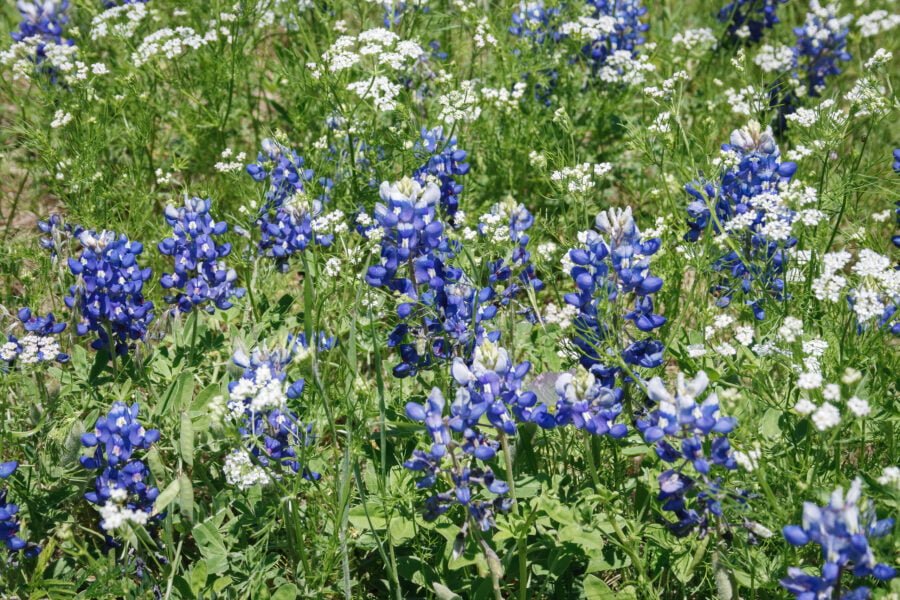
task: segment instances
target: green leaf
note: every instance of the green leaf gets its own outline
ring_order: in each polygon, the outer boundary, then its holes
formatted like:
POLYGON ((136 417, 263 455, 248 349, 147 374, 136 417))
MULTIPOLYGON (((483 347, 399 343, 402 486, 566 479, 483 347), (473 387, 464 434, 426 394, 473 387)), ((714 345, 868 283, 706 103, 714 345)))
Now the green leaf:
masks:
POLYGON ((782 410, 775 408, 769 408, 762 417, 760 423, 760 432, 762 436, 768 439, 778 439, 781 435, 781 428, 779 424, 779 420, 782 415, 782 410))
POLYGON ((186 411, 181 413, 181 418, 180 441, 179 448, 182 460, 189 467, 193 468, 194 456, 194 435, 193 424, 189 413, 186 411))
POLYGON ((615 592, 601 579, 594 575, 588 574, 583 581, 583 586, 585 597, 589 600, 613 600, 617 597, 615 592))
POLYGON ((219 574, 225 572, 228 568, 227 550, 222 535, 216 527, 210 520, 195 526, 192 531, 194 537, 199 547, 201 553, 207 562, 207 566, 209 574, 219 574))
POLYGON ((190 571, 190 585, 194 597, 199 597, 200 593, 205 587, 208 576, 207 565, 205 560, 199 560, 195 562, 190 571))
POLYGON ((153 514, 159 514, 163 512, 179 494, 180 484, 180 479, 175 479, 158 495, 154 503, 153 514))
POLYGON ((191 480, 186 474, 182 473, 179 477, 179 500, 180 512, 187 520, 193 520, 194 496, 193 486, 191 480))
POLYGON ((271 597, 272 600, 293 600, 299 596, 299 589, 294 583, 285 583, 278 588, 271 597))
POLYGON ((435 594, 439 600, 462 600, 462 597, 457 594, 451 590, 446 586, 438 582, 431 583, 435 593, 435 594))

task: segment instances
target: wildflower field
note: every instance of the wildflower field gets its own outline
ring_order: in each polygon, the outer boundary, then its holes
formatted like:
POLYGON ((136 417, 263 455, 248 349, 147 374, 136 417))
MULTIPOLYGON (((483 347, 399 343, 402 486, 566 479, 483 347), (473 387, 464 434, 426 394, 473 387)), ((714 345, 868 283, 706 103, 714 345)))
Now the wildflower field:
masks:
POLYGON ((900 598, 900 537, 893 521, 900 508, 900 311, 900 14, 897 0, 497 0, 5 0, 0 18, 0 598, 121 598, 752 599, 848 600, 900 598))

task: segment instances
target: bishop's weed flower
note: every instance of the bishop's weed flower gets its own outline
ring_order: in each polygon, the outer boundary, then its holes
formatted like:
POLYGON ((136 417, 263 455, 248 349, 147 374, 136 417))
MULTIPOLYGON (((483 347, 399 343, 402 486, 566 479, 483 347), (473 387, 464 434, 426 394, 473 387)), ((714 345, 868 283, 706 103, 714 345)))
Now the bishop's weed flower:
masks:
POLYGON ((45 316, 34 315, 29 308, 23 308, 18 311, 18 317, 26 333, 24 337, 19 338, 10 334, 7 342, 0 347, 0 359, 10 363, 15 362, 19 364, 28 365, 51 361, 62 363, 68 362, 69 356, 61 351, 56 336, 66 329, 67 324, 57 322, 53 314, 49 313, 45 316))
POLYGON ((108 544, 115 545, 114 532, 128 521, 143 525, 161 520, 164 514, 152 515, 154 503, 160 491, 150 483, 150 472, 145 462, 136 458, 139 451, 147 451, 160 437, 160 432, 155 429, 146 430, 138 419, 139 406, 136 402, 130 406, 116 401, 108 414, 97 419, 93 432, 83 434, 81 440, 85 448, 93 449, 93 455, 81 456, 81 465, 88 469, 100 471, 94 482, 94 489, 84 495, 87 500, 99 508, 101 515, 101 528, 106 532, 108 544))
POLYGON ((97 338, 91 345, 94 349, 108 349, 124 356, 134 341, 144 339, 149 325, 153 318, 153 304, 143 297, 143 285, 151 276, 150 268, 141 268, 137 261, 143 250, 142 243, 129 241, 127 237, 110 231, 104 231, 99 234, 92 231, 84 231, 78 236, 82 249, 79 258, 68 258, 69 269, 77 278, 76 284, 71 286, 65 301, 68 307, 76 311, 81 318, 76 328, 78 335, 96 334, 97 338))
POLYGON ((873 503, 863 501, 861 494, 862 479, 856 478, 845 495, 841 487, 832 493, 828 504, 821 507, 811 502, 804 502, 801 524, 784 526, 783 533, 786 540, 795 547, 812 543, 821 547, 824 564, 819 575, 812 575, 797 567, 788 568, 788 576, 780 581, 781 585, 799 600, 824 600, 838 597, 853 600, 870 598, 870 589, 864 585, 850 590, 845 576, 871 577, 879 581, 890 581, 896 574, 895 569, 887 564, 877 562, 870 544, 871 539, 882 537, 890 533, 894 524, 894 518, 877 520, 873 503))
POLYGON ((201 307, 211 314, 215 309, 226 310, 232 306, 232 300, 243 296, 246 290, 233 286, 238 276, 233 269, 229 269, 222 260, 231 253, 231 243, 219 243, 216 239, 227 231, 227 223, 214 221, 209 213, 211 204, 210 199, 186 198, 184 206, 177 209, 169 204, 165 211, 166 222, 172 227, 174 236, 159 242, 158 248, 161 254, 172 257, 174 261, 174 273, 164 273, 161 279, 163 289, 175 291, 166 297, 166 301, 175 305, 179 312, 188 313, 195 307, 201 307))

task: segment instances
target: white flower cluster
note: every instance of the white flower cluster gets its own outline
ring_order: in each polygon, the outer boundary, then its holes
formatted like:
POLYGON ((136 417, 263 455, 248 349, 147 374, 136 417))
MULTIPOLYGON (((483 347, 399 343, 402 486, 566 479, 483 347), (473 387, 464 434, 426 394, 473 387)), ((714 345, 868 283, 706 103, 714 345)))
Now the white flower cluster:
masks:
POLYGON ((105 531, 110 532, 121 528, 127 523, 133 523, 140 526, 146 525, 150 517, 149 513, 143 511, 131 509, 123 505, 127 497, 127 491, 121 488, 115 487, 110 489, 110 499, 100 508, 101 526, 105 531))
POLYGON ((775 73, 786 72, 794 66, 795 60, 795 56, 793 48, 782 44, 774 46, 767 44, 763 44, 754 59, 754 63, 767 73, 775 73))
POLYGON ((616 19, 612 16, 602 15, 598 18, 594 18, 589 16, 581 16, 575 21, 566 22, 561 24, 559 28, 559 32, 576 40, 587 42, 591 42, 596 39, 614 34, 615 32, 616 19))
POLYGON ((286 405, 287 398, 284 391, 285 386, 283 381, 274 376, 269 367, 264 364, 257 368, 253 379, 242 377, 230 392, 230 398, 227 406, 233 419, 238 421, 242 419, 248 402, 250 411, 256 413, 272 409, 283 409, 286 405))
POLYGON ((765 89, 755 87, 751 85, 737 90, 730 88, 726 89, 724 93, 733 113, 748 116, 758 114, 768 108, 769 96, 765 89))
POLYGON ((479 19, 473 39, 476 47, 479 48, 484 48, 488 46, 496 47, 498 42, 496 38, 490 33, 488 17, 484 16, 479 19))
POLYGON ((246 153, 240 152, 235 157, 231 148, 227 148, 221 152, 220 156, 223 160, 216 163, 213 167, 219 172, 234 172, 242 170, 246 159, 246 153), (233 160, 229 162, 227 161, 234 156, 233 160))
POLYGON ((35 36, 15 43, 6 50, 0 52, 0 65, 10 67, 13 80, 29 80, 34 74, 45 70, 51 72, 60 80, 70 84, 87 80, 89 74, 103 75, 108 73, 108 69, 104 63, 94 63, 90 65, 76 59, 77 47, 73 45, 63 44, 57 44, 51 41, 44 41, 35 36), (35 62, 38 44, 43 44, 44 57, 38 66, 35 62))
POLYGON ((131 39, 148 13, 147 5, 143 3, 132 3, 110 8, 93 18, 91 25, 90 38, 95 41, 111 35, 127 39, 131 39))
POLYGON ((478 105, 478 94, 475 88, 475 81, 462 81, 458 90, 453 90, 446 94, 442 95, 437 99, 441 109, 439 120, 448 125, 452 125, 458 122, 471 122, 477 120, 481 113, 481 109, 478 105))
POLYGON ((713 31, 708 28, 699 28, 697 29, 689 29, 676 34, 672 38, 672 43, 676 46, 682 46, 688 51, 698 50, 703 52, 717 48, 717 39, 713 31))
MULTIPOLYGON (((839 425, 841 421, 841 412, 837 405, 841 402, 843 396, 841 385, 836 383, 828 383, 823 385, 823 377, 817 373, 802 373, 798 380, 798 387, 822 398, 823 402, 818 405, 808 396, 803 397, 794 405, 794 411, 803 416, 810 416, 816 428, 820 431, 825 431, 839 425)), ((868 401, 852 394, 846 401, 846 406, 850 413, 859 418, 867 416, 872 411, 868 401)), ((854 369, 847 368, 840 381, 846 386, 851 386, 860 380, 861 374, 854 369)))
POLYGON ((630 51, 624 50, 616 50, 607 60, 597 73, 600 80, 609 83, 619 83, 627 85, 642 84, 646 78, 646 73, 655 71, 656 66, 649 62, 649 57, 643 54, 634 57, 630 51))
POLYGON ((583 163, 570 167, 564 167, 563 169, 552 172, 550 177, 551 181, 558 182, 564 185, 565 189, 571 193, 584 193, 589 191, 595 187, 596 180, 608 174, 612 169, 611 163, 583 163))
POLYGON ((333 211, 319 215, 312 220, 311 226, 316 235, 339 235, 348 231, 348 226, 345 213, 338 209, 333 211))
POLYGON ((891 466, 884 468, 882 475, 877 478, 878 483, 885 486, 893 487, 896 489, 900 489, 900 469, 896 466, 891 466))
POLYGON ((881 86, 874 80, 868 77, 861 77, 854 85, 852 89, 845 94, 844 99, 853 104, 854 115, 858 117, 864 117, 874 115, 882 115, 887 113, 890 108, 890 103, 887 90, 881 86))
POLYGON ((879 9, 867 15, 862 15, 857 19, 856 24, 859 28, 861 37, 873 37, 883 32, 888 31, 900 25, 900 14, 889 14, 887 11, 879 9))
POLYGON ((231 42, 231 31, 228 26, 220 25, 214 19, 209 25, 209 29, 202 35, 190 27, 181 26, 174 28, 164 28, 154 32, 145 37, 132 54, 132 60, 135 66, 139 67, 149 62, 160 54, 169 59, 175 58, 184 54, 188 48, 196 50, 219 40, 221 35, 227 42, 231 42))
POLYGON ((665 111, 658 114, 653 123, 647 129, 652 132, 662 134, 669 133, 671 129, 670 121, 672 116, 669 111, 665 111))
MULTIPOLYGON (((849 269, 853 277, 853 285, 846 295, 859 322, 864 323, 882 317, 887 304, 900 301, 900 271, 896 270, 888 257, 875 252, 869 249, 863 248, 858 253, 856 262, 849 269)), ((813 281, 813 290, 817 299, 834 303, 842 301, 843 291, 849 284, 843 269, 851 262, 851 256, 846 250, 823 255, 823 269, 821 275, 813 281)))
POLYGON ((564 330, 571 327, 574 319, 578 316, 578 308, 570 304, 564 303, 561 308, 551 301, 546 306, 542 318, 546 324, 555 324, 564 330))
MULTIPOLYGON (((426 53, 416 41, 401 40, 397 34, 384 28, 375 28, 361 32, 357 36, 341 35, 322 56, 321 64, 331 73, 338 73, 363 63, 367 56, 371 58, 370 68, 378 66, 395 71, 401 70, 422 57, 426 53)), ((321 77, 321 67, 314 62, 307 65, 312 71, 314 77, 321 77)))
MULTIPOLYGON (((35 364, 44 361, 50 361, 55 359, 61 352, 60 347, 56 339, 51 336, 42 336, 30 334, 18 339, 20 349, 16 358, 20 364, 35 364)), ((5 355, 9 344, 6 344, 0 352, 0 358, 8 360, 5 355)))
POLYGON ((662 99, 669 97, 673 94, 676 84, 680 81, 687 81, 690 77, 686 71, 682 70, 676 72, 669 78, 663 81, 660 86, 650 86, 643 88, 643 93, 651 98, 662 99))
POLYGON ((893 58, 893 53, 882 48, 879 48, 866 62, 864 66, 867 71, 888 64, 893 58))
POLYGON ((507 114, 519 108, 519 102, 527 89, 527 84, 523 82, 516 82, 511 91, 506 88, 498 88, 482 87, 480 90, 480 96, 486 103, 491 105, 507 114))
POLYGON ((54 115, 54 119, 50 123, 51 128, 55 129, 63 127, 72 121, 73 117, 71 114, 62 110, 57 110, 54 115))
POLYGON ((224 462, 223 469, 225 477, 227 483, 236 487, 241 490, 245 490, 258 484, 264 486, 270 484, 272 480, 268 474, 261 466, 254 464, 246 450, 240 449, 232 452, 225 457, 224 462))
POLYGON ((735 460, 741 468, 749 472, 754 471, 758 466, 761 455, 761 449, 758 441, 754 446, 754 447, 746 452, 735 450, 733 453, 735 460))

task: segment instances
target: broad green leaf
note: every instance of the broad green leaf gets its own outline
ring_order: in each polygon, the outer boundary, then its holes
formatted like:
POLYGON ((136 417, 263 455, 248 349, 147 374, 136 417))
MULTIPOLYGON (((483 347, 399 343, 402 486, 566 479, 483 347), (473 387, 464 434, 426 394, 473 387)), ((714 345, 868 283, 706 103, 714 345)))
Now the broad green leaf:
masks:
POLYGON ((182 460, 189 467, 193 467, 194 457, 194 434, 193 425, 190 414, 185 410, 181 415, 180 443, 179 447, 182 460))
POLYGON ((271 596, 271 600, 293 600, 299 596, 299 589, 294 583, 285 583, 278 588, 271 596))
POLYGON ((153 514, 159 514, 166 510, 169 505, 178 496, 180 487, 180 479, 174 479, 157 497, 154 503, 153 514))
POLYGON ((462 597, 451 590, 446 586, 438 582, 431 583, 436 596, 440 600, 462 600, 462 597))

